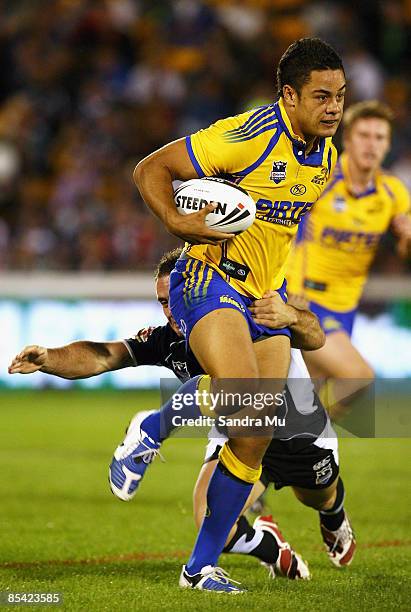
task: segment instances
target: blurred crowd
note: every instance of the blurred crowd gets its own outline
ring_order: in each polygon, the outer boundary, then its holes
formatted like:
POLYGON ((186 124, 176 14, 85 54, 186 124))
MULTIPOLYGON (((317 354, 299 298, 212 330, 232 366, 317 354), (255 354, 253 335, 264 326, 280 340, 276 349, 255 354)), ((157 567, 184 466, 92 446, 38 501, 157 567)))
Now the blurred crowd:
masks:
MULTIPOLYGON (((275 66, 289 42, 306 35, 318 35, 332 44, 343 56, 349 82, 348 103, 366 98, 377 98, 388 102, 396 114, 396 127, 388 166, 411 186, 411 0, 154 0, 0 0, 0 270, 133 270, 151 266, 164 250, 178 244, 146 209, 132 182, 132 170, 140 158, 167 142, 205 126, 220 117, 270 102, 275 98, 275 66)), ((378 266, 395 267, 398 263, 380 256, 378 266)), ((388 252, 394 249, 388 240, 388 252)))

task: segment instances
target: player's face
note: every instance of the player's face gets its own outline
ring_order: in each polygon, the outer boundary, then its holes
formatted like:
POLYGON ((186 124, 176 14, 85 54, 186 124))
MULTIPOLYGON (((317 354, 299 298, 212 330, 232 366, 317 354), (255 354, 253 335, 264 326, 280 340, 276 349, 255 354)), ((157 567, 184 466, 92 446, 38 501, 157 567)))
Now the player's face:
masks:
POLYGON ((391 130, 389 123, 385 120, 380 118, 370 117, 356 120, 344 137, 344 149, 353 163, 362 171, 367 172, 378 170, 390 148, 391 130))
POLYGON ((310 80, 302 88, 299 96, 295 91, 293 98, 295 106, 295 119, 300 133, 306 141, 315 137, 329 137, 335 134, 342 117, 346 84, 344 74, 341 70, 311 71, 310 80))
POLYGON ((169 306, 169 275, 158 277, 156 284, 156 293, 158 302, 160 303, 163 309, 164 314, 173 330, 180 336, 183 335, 180 330, 178 326, 171 313, 169 306))

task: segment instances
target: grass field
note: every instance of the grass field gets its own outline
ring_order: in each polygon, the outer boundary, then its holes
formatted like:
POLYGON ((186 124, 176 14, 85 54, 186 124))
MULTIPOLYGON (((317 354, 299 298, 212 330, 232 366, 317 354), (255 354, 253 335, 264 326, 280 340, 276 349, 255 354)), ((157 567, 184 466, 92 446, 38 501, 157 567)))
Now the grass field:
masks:
POLYGON ((316 513, 298 504, 290 490, 269 493, 269 504, 288 539, 309 562, 313 577, 312 582, 270 581, 255 559, 228 555, 222 556, 221 565, 248 588, 250 592, 237 597, 178 590, 177 583, 181 565, 187 557, 195 536, 191 512, 191 491, 203 456, 204 440, 170 440, 163 448, 167 463, 156 462, 151 468, 135 500, 124 504, 111 495, 107 482, 107 468, 114 447, 120 440, 129 417, 138 409, 157 405, 157 398, 148 393, 100 391, 56 391, 22 392, 0 392, 1 513, 0 518, 0 591, 62 592, 65 610, 213 610, 220 606, 227 610, 401 610, 411 610, 410 572, 411 556, 409 473, 410 449, 408 439, 342 440, 340 454, 347 494, 347 504, 358 539, 358 552, 351 569, 340 571, 332 567, 322 549, 316 513))

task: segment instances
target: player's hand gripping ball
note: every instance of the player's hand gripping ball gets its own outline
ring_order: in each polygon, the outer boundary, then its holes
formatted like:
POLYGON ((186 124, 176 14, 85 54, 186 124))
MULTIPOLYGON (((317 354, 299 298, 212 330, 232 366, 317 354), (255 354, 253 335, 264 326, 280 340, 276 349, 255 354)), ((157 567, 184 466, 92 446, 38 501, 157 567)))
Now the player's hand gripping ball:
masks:
POLYGON ((197 212, 210 203, 216 204, 216 208, 206 216, 205 221, 208 228, 226 233, 238 234, 249 228, 255 219, 256 211, 255 202, 245 190, 231 182, 224 179, 214 178, 190 179, 183 183, 175 190, 174 197, 177 209, 181 216, 197 212))

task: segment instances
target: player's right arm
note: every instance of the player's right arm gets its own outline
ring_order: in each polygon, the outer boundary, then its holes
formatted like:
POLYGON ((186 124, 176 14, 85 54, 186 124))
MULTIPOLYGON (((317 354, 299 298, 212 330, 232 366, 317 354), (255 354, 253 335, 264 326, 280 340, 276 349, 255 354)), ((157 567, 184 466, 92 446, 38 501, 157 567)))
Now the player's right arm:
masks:
POLYGON ((180 215, 177 211, 174 199, 172 181, 178 179, 184 181, 199 177, 189 156, 184 138, 169 144, 154 152, 139 162, 134 171, 133 178, 146 204, 163 223, 170 233, 192 244, 217 244, 227 239, 233 238, 233 234, 228 234, 209 229, 205 224, 205 216, 215 208, 215 204, 209 204, 200 211, 189 215, 180 215))
POLYGON ((103 342, 77 341, 58 348, 47 348, 37 345, 26 346, 12 361, 8 369, 9 374, 28 374, 39 371, 67 379, 80 379, 123 368, 133 366, 134 362, 124 342, 103 342))

